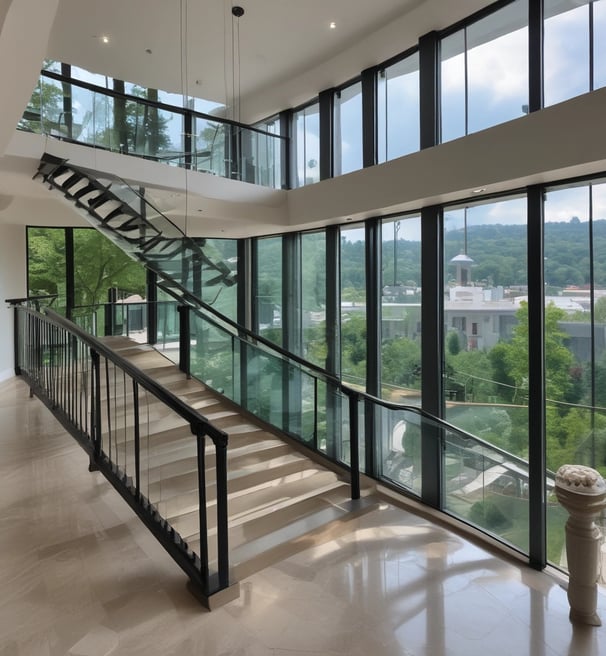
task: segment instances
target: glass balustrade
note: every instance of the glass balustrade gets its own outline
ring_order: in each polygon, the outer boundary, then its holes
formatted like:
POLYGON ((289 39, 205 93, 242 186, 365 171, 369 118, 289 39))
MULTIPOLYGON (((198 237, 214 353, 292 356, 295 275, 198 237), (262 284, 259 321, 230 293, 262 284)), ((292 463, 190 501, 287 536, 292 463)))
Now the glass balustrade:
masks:
POLYGON ((187 168, 221 177, 226 177, 268 187, 280 188, 283 184, 282 160, 281 156, 283 137, 222 119, 203 115, 189 109, 164 105, 157 102, 158 94, 136 88, 142 96, 122 94, 107 88, 65 77, 53 71, 44 70, 17 128, 104 149, 150 159, 170 165, 187 168))

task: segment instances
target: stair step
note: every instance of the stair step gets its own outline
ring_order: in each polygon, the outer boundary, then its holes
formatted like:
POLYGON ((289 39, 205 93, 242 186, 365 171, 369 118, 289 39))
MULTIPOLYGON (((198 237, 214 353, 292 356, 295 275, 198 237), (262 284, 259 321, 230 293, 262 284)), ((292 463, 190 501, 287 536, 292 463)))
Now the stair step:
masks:
MULTIPOLYGON (((229 546, 231 576, 236 580, 241 580, 263 569, 300 551, 343 535, 357 525, 359 517, 376 507, 376 501, 372 498, 366 497, 358 500, 344 499, 337 503, 328 503, 286 524, 257 537, 252 535, 241 544, 229 546)), ((216 568, 216 540, 211 537, 208 541, 210 566, 216 568)), ((193 552, 198 552, 200 546, 199 539, 193 537, 186 541, 193 552)))
MULTIPOLYGON (((230 538, 232 548, 251 538, 254 534, 261 535, 294 520, 327 503, 341 501, 349 495, 349 487, 328 472, 319 472, 305 479, 294 480, 281 486, 278 494, 272 488, 265 488, 228 500, 230 538), (252 528, 248 525, 252 523, 256 525, 252 528)), ((183 538, 189 541, 199 539, 199 519, 197 507, 180 513, 174 513, 166 518, 183 538)), ((216 533, 216 514, 214 505, 209 509, 207 521, 210 535, 216 533)))
MULTIPOLYGON (((308 459, 297 454, 291 454, 286 456, 280 456, 264 461, 262 470, 258 465, 250 465, 235 471, 228 472, 227 486, 229 495, 243 494, 253 488, 278 484, 280 480, 289 475, 304 475, 305 471, 314 473, 318 468, 310 468, 308 459)), ((198 471, 191 471, 163 479, 161 482, 150 484, 149 488, 150 500, 154 503, 171 498, 185 495, 198 489, 198 471)), ((207 487, 207 499, 212 501, 216 498, 215 479, 215 470, 207 471, 206 483, 207 487)))
MULTIPOLYGON (((189 440, 190 444, 178 445, 173 444, 170 450, 159 451, 149 455, 148 479, 151 484, 189 473, 197 473, 197 450, 195 440, 189 440)), ((256 441, 245 444, 241 444, 234 448, 229 448, 227 454, 228 468, 233 471, 245 467, 261 467, 269 459, 275 459, 289 454, 291 450, 287 445, 278 440, 266 440, 262 442, 256 441)), ((208 471, 215 468, 215 450, 210 440, 205 449, 205 466, 208 471)))

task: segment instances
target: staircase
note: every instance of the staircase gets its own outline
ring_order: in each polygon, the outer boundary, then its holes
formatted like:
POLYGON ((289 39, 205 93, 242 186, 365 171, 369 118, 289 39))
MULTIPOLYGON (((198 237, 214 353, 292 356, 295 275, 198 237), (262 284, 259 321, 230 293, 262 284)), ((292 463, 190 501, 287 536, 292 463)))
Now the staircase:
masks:
POLYGON ((52 188, 59 190, 67 201, 73 203, 86 220, 134 259, 139 260, 158 275, 158 285, 172 296, 176 296, 183 300, 191 296, 196 303, 199 299, 210 305, 214 304, 224 288, 230 287, 236 283, 236 273, 228 263, 220 259, 206 247, 206 240, 188 238, 184 233, 145 198, 143 191, 138 192, 116 176, 103 174, 70 164, 67 160, 44 153, 35 177, 39 176, 52 188))
MULTIPOLYGON (((273 433, 198 381, 188 378, 153 348, 122 337, 106 337, 101 341, 201 413, 215 426, 228 433, 228 518, 230 567, 230 579, 237 581, 293 553, 337 536, 355 527, 356 517, 377 505, 367 489, 358 501, 351 501, 349 483, 273 433)), ((193 551, 197 553, 200 546, 196 459, 196 444, 187 425, 163 416, 161 408, 146 409, 150 413, 147 456, 140 466, 146 473, 145 495, 193 551)), ((206 459, 207 510, 216 502, 213 491, 214 475, 212 449, 208 446, 206 459)), ((209 539, 216 535, 215 513, 207 512, 209 539)), ((208 539, 209 563, 211 569, 217 556, 215 540, 208 539)), ((117 458, 126 457, 127 447, 124 454, 116 453, 117 458)), ((122 448, 118 439, 114 449, 122 448)), ((115 407, 114 414, 122 409, 115 407)))

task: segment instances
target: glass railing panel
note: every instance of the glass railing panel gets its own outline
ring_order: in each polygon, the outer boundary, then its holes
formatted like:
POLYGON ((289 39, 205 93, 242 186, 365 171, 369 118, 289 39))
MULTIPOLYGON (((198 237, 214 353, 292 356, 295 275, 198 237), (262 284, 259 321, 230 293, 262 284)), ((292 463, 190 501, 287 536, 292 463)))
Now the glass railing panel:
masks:
POLYGON ((19 129, 70 139, 84 144, 155 160, 172 166, 189 167, 198 171, 275 188, 282 188, 284 184, 281 155, 283 138, 277 135, 218 120, 178 107, 171 110, 157 104, 158 97, 151 97, 146 101, 133 95, 120 95, 102 85, 96 90, 84 86, 76 80, 65 78, 58 80, 43 74, 18 125, 19 129), (185 118, 189 114, 194 125, 191 151, 186 153, 185 118))
POLYGON ((350 435, 349 412, 349 399, 332 383, 320 379, 317 381, 318 397, 317 421, 318 427, 317 444, 319 450, 335 460, 349 464, 349 445, 350 435))
POLYGON ((129 100, 127 106, 130 121, 128 125, 129 129, 129 154, 137 155, 152 159, 165 160, 167 164, 178 165, 178 159, 185 151, 184 138, 184 116, 182 112, 172 111, 161 109, 151 104, 129 100))
POLYGON ((83 144, 101 147, 105 149, 117 149, 116 136, 114 126, 114 99, 106 94, 96 93, 88 89, 74 85, 70 85, 72 109, 69 118, 68 132, 66 136, 83 144))
POLYGON ((206 320, 199 314, 192 312, 190 316, 190 342, 191 346, 190 359, 190 368, 191 374, 212 388, 231 399, 234 399, 234 337, 230 334, 206 320))
POLYGON ((378 445, 379 451, 379 467, 383 478, 405 489, 420 498, 422 482, 421 453, 421 418, 418 414, 404 410, 391 410, 383 407, 379 417, 381 441, 378 445))
POLYGON ((192 155, 192 168, 197 171, 208 173, 222 177, 231 177, 231 131, 229 125, 209 118, 194 116, 194 151, 192 155))
POLYGON ((529 519, 528 500, 528 464, 504 452, 500 452, 481 442, 467 437, 455 431, 445 430, 443 470, 445 493, 445 510, 473 524, 528 553, 528 523, 529 519))
POLYGON ((510 454, 496 449, 490 445, 454 430, 444 430, 444 467, 445 509, 526 552, 528 551, 528 464, 510 454))
POLYGON ((179 314, 177 309, 178 303, 172 300, 160 300, 157 304, 157 340, 154 346, 163 352, 166 357, 170 358, 173 362, 178 363, 179 359, 179 314))
POLYGON ((284 387, 286 398, 284 404, 285 409, 284 418, 284 429, 290 434, 295 436, 308 446, 315 449, 317 442, 318 396, 317 379, 301 370, 299 366, 290 364, 286 368, 286 374, 287 378, 284 382, 284 387))
POLYGON ((96 337, 100 337, 105 335, 104 327, 105 325, 105 308, 102 306, 87 306, 85 307, 77 307, 73 309, 70 317, 73 322, 88 333, 96 337))
POLYGON ((246 390, 245 407, 259 418, 279 428, 283 428, 285 422, 284 415, 284 383, 288 370, 287 363, 281 358, 250 344, 245 344, 244 352, 247 381, 246 390))

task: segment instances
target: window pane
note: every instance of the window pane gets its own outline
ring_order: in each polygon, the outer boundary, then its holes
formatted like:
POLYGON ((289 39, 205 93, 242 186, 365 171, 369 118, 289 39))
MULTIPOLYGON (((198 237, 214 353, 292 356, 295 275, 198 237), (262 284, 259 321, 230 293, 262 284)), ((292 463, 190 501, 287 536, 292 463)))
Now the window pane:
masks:
POLYGON ((595 89, 606 86, 606 0, 598 0, 592 4, 593 14, 594 46, 593 57, 594 74, 593 87, 595 89))
POLYGON ((466 135, 466 100, 465 77, 465 34, 462 30, 441 40, 441 65, 440 82, 441 104, 440 116, 441 122, 441 141, 444 142, 466 135))
POLYGON ((528 104, 528 13, 527 0, 518 0, 452 34, 441 41, 441 141, 444 142, 522 116, 528 104))
POLYGON ((304 357, 308 360, 323 368, 326 366, 327 345, 326 338, 326 243, 325 231, 315 233, 304 233, 301 240, 302 256, 302 303, 303 339, 304 357))
POLYGON ((419 94, 419 61, 418 54, 416 53, 380 72, 379 81, 377 116, 378 122, 378 161, 382 162, 396 158, 419 150, 420 137, 419 114, 420 99, 419 94))
MULTIPOLYGON (((217 311, 237 322, 237 297, 238 283, 228 286, 223 283, 215 286, 209 284, 216 275, 215 271, 207 270, 203 265, 201 268, 202 286, 204 290, 204 298, 211 294, 214 299, 213 306, 217 311)), ((237 239, 203 239, 201 245, 206 256, 215 262, 221 262, 228 266, 231 271, 237 271, 237 239)))
POLYGON ((104 75, 92 73, 85 69, 75 66, 71 66, 71 77, 77 80, 80 80, 104 88, 111 88, 112 84, 112 78, 104 75))
POLYGON ((295 186, 298 187, 318 182, 320 178, 319 161, 319 105, 315 103, 294 114, 295 141, 294 145, 296 169, 295 186))
POLYGON ((74 267, 75 289, 75 305, 97 305, 107 301, 109 288, 116 288, 118 292, 118 299, 124 299, 135 296, 144 298, 146 277, 144 267, 138 262, 132 259, 102 234, 92 228, 74 229, 74 267))
POLYGON ((257 313, 258 330, 260 334, 278 345, 282 345, 282 322, 281 318, 282 302, 282 237, 277 237, 257 239, 257 296, 255 300, 257 313))
POLYGON ((446 208, 444 216, 445 271, 444 334, 445 371, 443 375, 446 420, 480 439, 474 448, 456 438, 445 455, 444 470, 447 508, 490 531, 525 551, 528 547, 527 467, 528 437, 527 383, 528 379, 527 297, 526 232, 526 198, 516 198, 460 208, 446 208))
POLYGON ((386 220, 382 224, 382 261, 383 265, 382 280, 382 304, 381 311, 382 341, 381 398, 408 405, 420 405, 421 397, 421 223, 419 215, 386 220))
POLYGON ((339 175, 363 168, 362 136, 362 100, 361 83, 356 83, 336 93, 334 104, 334 174, 339 175))
MULTIPOLYGON (((605 349, 606 303, 606 232, 603 218, 606 214, 606 183, 549 190, 546 195, 545 210, 545 255, 546 305, 545 336, 547 469, 554 473, 562 464, 573 463, 592 466, 605 475, 606 435, 606 395, 604 389, 606 365, 605 349)), ((566 568, 564 529, 567 515, 552 494, 548 497, 548 560, 558 566, 566 568)), ((548 478, 548 492, 553 492, 553 478, 548 478)))
POLYGON ((528 33, 527 28, 528 12, 526 0, 519 0, 470 25, 467 30, 468 108, 468 134, 508 121, 523 115, 523 107, 528 105, 528 33))
POLYGON ((363 224, 341 229, 341 367, 343 380, 365 390, 366 382, 366 282, 365 255, 365 233, 363 224))
POLYGON ((546 107, 589 91, 589 7, 587 3, 582 4, 577 0, 545 0, 544 45, 544 102, 546 107))
POLYGON ((28 263, 28 295, 32 296, 57 295, 54 307, 65 307, 66 301, 65 230, 58 228, 35 228, 29 227, 27 231, 28 263))

